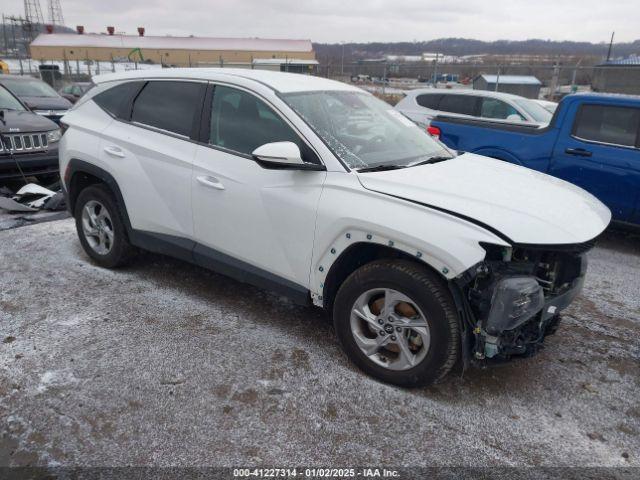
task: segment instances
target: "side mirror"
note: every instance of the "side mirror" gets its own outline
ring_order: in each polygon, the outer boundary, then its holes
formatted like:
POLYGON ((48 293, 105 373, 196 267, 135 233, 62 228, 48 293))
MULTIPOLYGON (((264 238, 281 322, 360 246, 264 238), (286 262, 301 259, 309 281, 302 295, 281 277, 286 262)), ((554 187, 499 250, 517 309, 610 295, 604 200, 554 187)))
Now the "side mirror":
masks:
POLYGON ((511 114, 507 116, 506 120, 512 122, 518 122, 516 123, 522 122, 522 118, 517 114, 511 114))
POLYGON ((324 165, 313 164, 304 162, 299 148, 295 143, 288 141, 274 142, 265 144, 255 149, 252 153, 253 158, 265 168, 280 169, 309 170, 325 170, 324 165))

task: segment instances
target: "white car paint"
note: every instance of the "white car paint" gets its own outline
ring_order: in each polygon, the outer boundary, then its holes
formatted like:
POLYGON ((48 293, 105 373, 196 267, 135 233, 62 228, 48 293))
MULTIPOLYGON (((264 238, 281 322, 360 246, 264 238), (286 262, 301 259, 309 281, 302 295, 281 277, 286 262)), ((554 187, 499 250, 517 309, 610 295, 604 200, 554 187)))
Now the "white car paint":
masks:
POLYGON ((357 242, 379 243, 406 252, 451 280, 483 259, 486 254, 479 242, 509 247, 509 241, 543 245, 586 242, 599 234, 609 223, 610 213, 598 200, 579 189, 555 178, 501 162, 469 154, 439 163, 393 171, 358 173, 347 168, 299 115, 278 96, 287 92, 362 90, 338 82, 310 76, 253 70, 213 69, 166 69, 105 75, 93 78, 98 87, 86 94, 63 119, 70 127, 60 143, 60 166, 63 173, 72 158, 80 158, 109 172, 120 186, 132 228, 193 240, 252 267, 258 268, 309 290, 315 303, 322 306, 323 282, 334 261, 350 245, 357 242), (261 98, 284 118, 318 155, 327 171, 265 170, 253 160, 113 119, 90 99, 112 84, 131 79, 172 79, 207 81, 243 89, 261 98))
POLYGON ((477 97, 497 99, 507 104, 518 112, 525 120, 501 120, 492 118, 487 120, 511 123, 525 123, 543 125, 530 115, 530 113, 514 100, 530 100, 519 96, 507 93, 481 90, 470 90, 457 89, 453 90, 428 88, 422 88, 413 90, 406 91, 406 96, 396 104, 394 108, 402 113, 422 127, 427 127, 430 123, 432 119, 441 114, 454 117, 473 118, 483 118, 437 110, 425 107, 418 104, 417 99, 420 95, 426 94, 431 95, 463 95, 471 97, 477 97))
POLYGON ((550 244, 581 243, 598 235, 610 220, 610 212, 599 200, 575 185, 533 170, 494 159, 469 153, 465 153, 451 160, 407 169, 358 174, 363 186, 370 190, 388 194, 455 212, 479 221, 499 231, 515 243, 550 244))
POLYGON ((533 101, 543 107, 543 108, 551 113, 554 113, 558 106, 558 103, 556 102, 546 100, 538 99, 534 99, 531 101, 533 101))

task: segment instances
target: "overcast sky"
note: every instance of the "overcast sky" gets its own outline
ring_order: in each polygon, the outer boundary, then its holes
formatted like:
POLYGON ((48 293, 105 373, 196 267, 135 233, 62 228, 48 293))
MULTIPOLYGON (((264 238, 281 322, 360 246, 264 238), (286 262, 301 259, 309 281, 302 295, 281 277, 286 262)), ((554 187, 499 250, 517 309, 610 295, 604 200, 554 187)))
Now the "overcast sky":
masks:
MULTIPOLYGON (((505 39, 520 40, 532 38, 601 42, 607 42, 615 29, 617 41, 631 41, 640 37, 640 0, 506 0, 477 1, 449 0, 250 0, 61 0, 65 22, 69 26, 84 25, 87 32, 104 32, 107 25, 114 25, 117 31, 135 34, 137 26, 144 26, 148 35, 182 35, 287 38, 308 38, 315 42, 349 42, 429 40, 444 37, 460 37, 487 40, 505 39)), ((14 14, 23 13, 23 0, 2 0, 0 10, 14 14)), ((47 0, 39 0, 47 21, 47 0)))

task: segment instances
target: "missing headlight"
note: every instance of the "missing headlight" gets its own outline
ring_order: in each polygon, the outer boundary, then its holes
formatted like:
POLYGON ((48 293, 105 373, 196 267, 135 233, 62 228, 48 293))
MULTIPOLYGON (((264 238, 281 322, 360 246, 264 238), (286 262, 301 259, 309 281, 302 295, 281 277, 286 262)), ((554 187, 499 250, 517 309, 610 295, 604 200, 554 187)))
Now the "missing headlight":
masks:
POLYGON ((544 295, 541 287, 534 277, 505 277, 496 283, 492 296, 490 309, 485 330, 491 335, 497 335, 506 330, 511 330, 523 324, 541 310, 544 304, 544 295))

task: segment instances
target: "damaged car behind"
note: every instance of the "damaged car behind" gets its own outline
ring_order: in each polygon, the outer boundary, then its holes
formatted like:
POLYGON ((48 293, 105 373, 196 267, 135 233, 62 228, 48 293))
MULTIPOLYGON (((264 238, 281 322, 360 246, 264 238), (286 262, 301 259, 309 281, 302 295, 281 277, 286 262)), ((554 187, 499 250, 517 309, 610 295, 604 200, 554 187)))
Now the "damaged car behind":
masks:
POLYGON ((316 77, 268 71, 221 69, 171 69, 122 73, 93 77, 96 84, 65 117, 66 131, 61 140, 60 168, 68 201, 84 251, 99 265, 111 268, 127 263, 138 248, 170 255, 291 297, 295 302, 320 306, 332 314, 338 339, 349 358, 366 373, 389 383, 411 387, 437 382, 455 367, 534 354, 548 335, 557 329, 561 313, 580 292, 587 271, 586 253, 611 220, 610 211, 592 195, 568 183, 531 170, 471 154, 456 154, 382 101, 356 87, 316 77))

